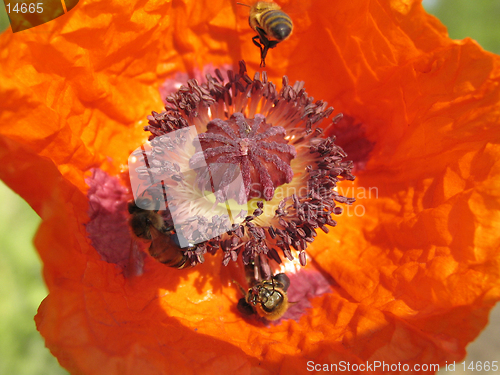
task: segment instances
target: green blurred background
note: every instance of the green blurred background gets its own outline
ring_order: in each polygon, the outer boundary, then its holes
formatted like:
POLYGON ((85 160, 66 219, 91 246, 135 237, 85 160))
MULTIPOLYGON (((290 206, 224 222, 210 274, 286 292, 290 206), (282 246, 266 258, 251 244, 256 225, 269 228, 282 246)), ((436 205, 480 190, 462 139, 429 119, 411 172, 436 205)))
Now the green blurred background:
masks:
MULTIPOLYGON (((58 364, 56 360, 45 347, 43 340, 36 330, 33 318, 42 299, 46 296, 47 292, 41 276, 41 265, 32 243, 32 239, 40 222, 39 218, 34 212, 21 198, 0 182, 0 247, 1 251, 0 264, 0 374, 19 375, 50 375, 68 374, 58 364)), ((423 3, 429 13, 436 15, 448 28, 451 39, 461 39, 468 36, 478 41, 486 50, 500 54, 500 0, 424 0, 423 3)), ((500 360, 500 342, 497 338, 499 331, 500 309, 496 308, 492 316, 492 323, 481 335, 479 339, 468 347, 468 360, 500 360)), ((8 28, 8 19, 4 7, 0 7, 0 31, 8 28)))

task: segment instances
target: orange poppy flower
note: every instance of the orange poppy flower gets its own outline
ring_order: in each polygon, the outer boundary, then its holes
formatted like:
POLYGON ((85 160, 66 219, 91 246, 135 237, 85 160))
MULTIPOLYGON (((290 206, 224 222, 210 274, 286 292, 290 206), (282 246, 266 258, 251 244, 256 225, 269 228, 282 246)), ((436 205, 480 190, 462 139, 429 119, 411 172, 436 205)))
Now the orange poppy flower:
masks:
POLYGON ((418 1, 396 0, 385 2, 348 1, 279 2, 294 21, 294 34, 268 53, 266 70, 270 81, 279 82, 285 73, 291 82, 303 80, 310 95, 329 102, 345 115, 345 120, 326 130, 325 137, 334 133, 355 162, 356 181, 339 183, 338 193, 358 199, 356 204, 343 211, 334 230, 317 236, 307 250, 318 271, 302 270, 299 285, 315 289, 308 301, 312 307, 273 326, 242 318, 235 307, 241 292, 230 283, 235 267, 223 267, 220 252, 192 269, 178 271, 132 251, 128 241, 119 244, 120 234, 109 223, 127 226, 123 213, 128 195, 122 176, 129 154, 146 140, 146 118, 152 111, 161 112, 163 105, 158 89, 169 90, 164 80, 193 75, 208 66, 232 66, 237 72, 237 61, 246 60, 249 72, 259 71, 260 54, 250 39, 255 35, 246 22, 248 10, 228 0, 159 2, 99 1, 80 2, 70 13, 39 27, 14 34, 9 31, 0 36, 0 106, 1 178, 30 204, 43 220, 35 242, 44 264, 44 276, 50 293, 41 305, 35 320, 50 349, 64 367, 74 374, 249 373, 305 373, 324 364, 360 370, 370 365, 400 366, 395 371, 459 360, 465 356, 465 347, 485 326, 489 311, 499 298, 499 174, 499 59, 470 40, 451 41, 438 20, 426 14, 418 1), (88 237, 92 225, 108 229, 113 236, 88 237))

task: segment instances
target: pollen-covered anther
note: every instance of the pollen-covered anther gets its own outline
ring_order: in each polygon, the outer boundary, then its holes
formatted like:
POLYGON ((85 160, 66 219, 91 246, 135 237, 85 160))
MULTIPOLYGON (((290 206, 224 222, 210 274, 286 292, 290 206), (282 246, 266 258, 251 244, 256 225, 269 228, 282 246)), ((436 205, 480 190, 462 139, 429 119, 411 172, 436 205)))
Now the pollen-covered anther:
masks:
POLYGON ((201 189, 209 190, 213 188, 218 191, 223 192, 223 196, 227 199, 234 198, 241 204, 253 198, 263 198, 268 201, 272 199, 276 188, 292 181, 294 173, 290 164, 296 155, 296 149, 285 140, 286 130, 282 127, 268 124, 264 116, 257 113, 253 119, 247 119, 242 113, 236 112, 228 120, 216 119, 208 123, 206 132, 198 136, 202 149, 193 156, 191 163, 193 167, 203 156, 210 172, 210 176, 202 171, 199 175, 198 184, 201 189), (227 187, 241 172, 242 182, 236 190, 227 187))

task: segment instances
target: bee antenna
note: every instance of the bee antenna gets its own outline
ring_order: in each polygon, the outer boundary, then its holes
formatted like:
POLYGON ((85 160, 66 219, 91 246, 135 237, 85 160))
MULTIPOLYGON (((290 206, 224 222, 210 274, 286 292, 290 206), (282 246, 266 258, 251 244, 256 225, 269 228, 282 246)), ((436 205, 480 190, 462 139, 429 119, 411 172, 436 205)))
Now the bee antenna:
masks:
POLYGON ((233 283, 238 286, 238 287, 244 296, 245 295, 246 295, 247 292, 245 290, 237 281, 233 279, 232 282, 233 283))
POLYGON ((236 4, 248 7, 252 7, 250 5, 242 3, 237 2, 236 4))

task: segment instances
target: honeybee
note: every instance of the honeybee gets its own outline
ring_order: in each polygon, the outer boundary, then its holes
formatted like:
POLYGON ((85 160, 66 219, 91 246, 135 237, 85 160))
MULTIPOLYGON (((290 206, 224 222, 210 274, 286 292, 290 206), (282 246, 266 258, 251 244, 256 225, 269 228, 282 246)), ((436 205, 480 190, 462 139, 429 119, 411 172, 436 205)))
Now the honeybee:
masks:
POLYGON ((237 309, 244 315, 249 316, 255 314, 270 321, 278 320, 283 317, 287 310, 289 305, 288 298, 286 293, 290 284, 290 280, 286 274, 280 273, 272 276, 271 280, 256 280, 255 277, 249 277, 256 265, 252 263, 245 266, 247 273, 247 279, 249 279, 250 288, 246 292, 239 284, 235 282, 245 296, 238 301, 237 309))
POLYGON ((261 52, 261 67, 266 67, 265 60, 269 49, 276 47, 276 45, 289 37, 293 30, 293 24, 291 18, 285 13, 281 9, 279 5, 273 2, 261 1, 257 1, 254 5, 250 6, 246 4, 236 3, 250 8, 249 23, 250 27, 259 34, 252 38, 253 43, 258 46, 261 52))
MULTIPOLYGON (((154 202, 147 198, 141 198, 141 206, 151 208, 150 210, 139 208, 135 201, 128 202, 128 210, 130 214, 129 223, 133 233, 139 238, 145 240, 152 241, 148 249, 150 255, 160 262, 170 267, 181 269, 187 268, 191 266, 191 262, 186 255, 180 245, 178 236, 173 227, 167 227, 163 218, 154 207, 154 202)), ((191 250, 195 247, 188 247, 187 250, 191 250)))

